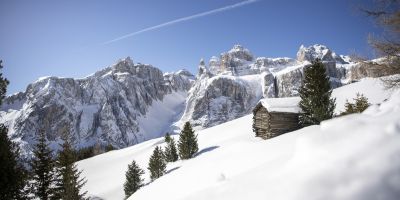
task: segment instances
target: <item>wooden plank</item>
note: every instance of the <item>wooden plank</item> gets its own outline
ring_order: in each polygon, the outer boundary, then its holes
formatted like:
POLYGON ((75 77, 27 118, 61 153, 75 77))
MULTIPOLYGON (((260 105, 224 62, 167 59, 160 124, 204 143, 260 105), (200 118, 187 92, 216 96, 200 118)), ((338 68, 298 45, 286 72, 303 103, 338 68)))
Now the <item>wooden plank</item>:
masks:
POLYGON ((269 119, 278 121, 293 120, 298 120, 298 116, 293 117, 292 115, 292 117, 284 116, 271 116, 271 118, 269 119))
POLYGON ((280 125, 295 125, 299 124, 298 121, 289 122, 285 122, 279 121, 281 122, 271 122, 270 125, 277 125, 275 124, 280 125))
POLYGON ((282 120, 278 121, 276 121, 272 120, 268 122, 271 124, 296 124, 300 121, 296 120, 295 120, 289 121, 290 120, 284 121, 280 121, 282 120))
POLYGON ((300 128, 298 126, 296 127, 271 127, 269 128, 272 133, 273 131, 274 130, 292 130, 300 128))
POLYGON ((270 124, 271 126, 276 125, 284 125, 291 126, 300 124, 296 121, 297 122, 271 122, 270 124))
POLYGON ((271 132, 274 133, 285 133, 293 131, 299 129, 297 128, 293 128, 291 129, 271 129, 270 133, 271 132))
POLYGON ((297 122, 296 124, 292 123, 294 124, 271 124, 268 126, 272 127, 276 127, 274 126, 281 127, 289 127, 298 126, 297 122))

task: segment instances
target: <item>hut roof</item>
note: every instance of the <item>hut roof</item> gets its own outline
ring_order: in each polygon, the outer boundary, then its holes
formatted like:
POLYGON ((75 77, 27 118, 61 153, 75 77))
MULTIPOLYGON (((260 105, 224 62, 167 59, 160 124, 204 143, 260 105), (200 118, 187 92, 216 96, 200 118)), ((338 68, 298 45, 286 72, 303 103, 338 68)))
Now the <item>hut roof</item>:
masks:
POLYGON ((302 112, 300 106, 299 108, 300 97, 288 97, 286 98, 267 98, 261 99, 259 103, 269 111, 267 112, 279 112, 296 113, 300 113, 302 112))

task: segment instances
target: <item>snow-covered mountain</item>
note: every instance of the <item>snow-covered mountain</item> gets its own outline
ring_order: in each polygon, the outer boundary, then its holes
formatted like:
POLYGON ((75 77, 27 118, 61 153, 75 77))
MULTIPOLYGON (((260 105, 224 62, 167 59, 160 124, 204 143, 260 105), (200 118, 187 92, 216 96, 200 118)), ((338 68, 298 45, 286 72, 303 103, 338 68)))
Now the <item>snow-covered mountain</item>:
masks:
POLYGON ((218 57, 214 56, 211 58, 207 67, 203 59, 200 62, 197 78, 189 92, 186 108, 181 120, 177 124, 181 124, 187 121, 191 121, 194 126, 198 128, 210 127, 228 121, 232 120, 250 113, 260 98, 265 97, 273 98, 276 97, 282 97, 297 96, 303 77, 303 69, 311 64, 311 61, 317 58, 321 59, 325 65, 327 73, 331 79, 331 84, 333 88, 339 87, 349 82, 365 77, 361 75, 353 78, 351 69, 358 64, 348 60, 346 61, 324 45, 315 45, 308 47, 301 46, 298 51, 296 59, 288 58, 272 58, 260 57, 256 58, 249 50, 239 45, 235 45, 232 49, 227 52, 223 53, 218 57))
POLYGON ((310 61, 316 58, 321 58, 325 65, 333 87, 338 87, 344 84, 369 76, 379 76, 379 74, 362 67, 345 56, 339 56, 324 45, 315 45, 307 47, 301 46, 295 59, 286 57, 278 58, 255 57, 249 50, 239 45, 235 45, 232 49, 218 56, 214 56, 209 60, 208 67, 202 59, 199 65, 198 75, 194 76, 185 69, 174 73, 163 73, 158 69, 150 65, 136 64, 129 58, 124 59, 111 66, 82 79, 50 77, 41 78, 27 87, 26 91, 15 94, 6 98, 1 108, 0 115, 0 123, 4 123, 9 126, 9 133, 10 137, 21 144, 25 153, 29 153, 34 135, 41 130, 45 131, 48 139, 56 149, 61 132, 66 128, 70 131, 76 147, 92 146, 96 144, 105 145, 110 144, 118 148, 122 148, 163 135, 167 131, 177 130, 184 122, 189 121, 198 129, 214 126, 249 114, 257 102, 264 97, 281 97, 296 96, 302 81, 304 67, 310 65, 310 61))
POLYGON ((298 199, 319 200, 323 199, 366 200, 378 199, 387 200, 397 199, 400 194, 400 159, 400 95, 399 90, 395 91, 385 90, 379 79, 369 78, 335 89, 332 94, 337 100, 337 112, 344 110, 345 100, 354 98, 357 92, 363 93, 373 105, 361 114, 354 114, 322 122, 320 126, 312 126, 267 140, 256 138, 252 130, 252 115, 247 115, 241 118, 213 127, 198 131, 199 152, 193 159, 168 163, 166 174, 151 183, 147 168, 149 159, 155 147, 165 145, 163 138, 154 139, 125 149, 112 151, 77 163, 88 181, 84 188, 94 199, 115 200, 124 198, 123 185, 128 164, 135 160, 146 173, 143 178, 145 185, 128 199, 157 199, 190 200, 205 199, 209 200, 220 199, 236 200, 249 199, 256 200, 273 199, 277 200, 298 199))
POLYGON ((5 99, 1 114, 1 123, 5 123, 9 128, 10 137, 20 142, 25 153, 29 153, 33 138, 38 131, 44 130, 48 140, 52 142, 52 147, 56 148, 61 133, 65 128, 69 130, 76 147, 92 146, 96 144, 105 145, 109 144, 121 148, 163 135, 175 119, 183 110, 187 91, 191 86, 194 76, 184 69, 178 72, 164 74, 158 69, 150 65, 136 64, 135 65, 129 57, 119 61, 115 64, 87 77, 80 79, 49 77, 42 78, 28 86, 25 92, 21 92, 5 99))

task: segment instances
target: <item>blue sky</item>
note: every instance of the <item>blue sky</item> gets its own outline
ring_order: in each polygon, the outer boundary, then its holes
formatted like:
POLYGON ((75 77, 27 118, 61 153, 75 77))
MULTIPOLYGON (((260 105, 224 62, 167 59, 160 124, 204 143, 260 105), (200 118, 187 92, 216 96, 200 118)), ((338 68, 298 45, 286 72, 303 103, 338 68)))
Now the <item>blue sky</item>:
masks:
POLYGON ((119 59, 129 56, 136 62, 152 64, 165 72, 186 68, 196 74, 200 58, 208 59, 212 56, 228 50, 235 44, 241 44, 252 51, 256 56, 279 57, 294 57, 300 45, 325 44, 339 54, 349 54, 355 52, 372 56, 366 40, 369 33, 380 33, 372 21, 358 12, 357 7, 366 3, 362 0, 259 0, 229 9, 202 15, 193 19, 189 17, 201 13, 206 13, 216 9, 238 4, 246 0, 87 0, 83 1, 79 0, 37 0, 33 1, 11 0, 0 0, 0 56, 4 66, 3 73, 11 82, 7 94, 25 90, 28 84, 43 76, 83 77, 114 63, 119 59), (119 40, 107 43, 122 36, 176 20, 178 22, 119 40), (187 19, 179 22, 183 18, 187 19))

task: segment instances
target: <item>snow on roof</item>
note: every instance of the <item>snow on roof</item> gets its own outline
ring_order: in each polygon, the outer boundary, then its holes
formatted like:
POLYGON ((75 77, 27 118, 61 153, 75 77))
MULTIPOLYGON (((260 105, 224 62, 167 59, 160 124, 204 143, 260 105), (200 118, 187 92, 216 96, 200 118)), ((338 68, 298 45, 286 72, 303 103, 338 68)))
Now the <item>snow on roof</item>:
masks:
POLYGON ((264 108, 265 107, 269 112, 284 112, 295 113, 299 113, 301 112, 301 108, 298 105, 300 101, 300 97, 288 97, 286 98, 265 98, 260 100, 260 102, 264 108))

